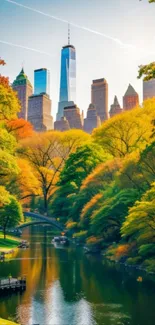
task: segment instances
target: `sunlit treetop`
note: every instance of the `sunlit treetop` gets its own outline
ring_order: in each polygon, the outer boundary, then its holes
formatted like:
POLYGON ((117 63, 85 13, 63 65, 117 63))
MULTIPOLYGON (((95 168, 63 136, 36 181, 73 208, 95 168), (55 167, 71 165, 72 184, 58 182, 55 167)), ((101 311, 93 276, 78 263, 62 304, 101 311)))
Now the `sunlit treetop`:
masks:
POLYGON ((142 76, 143 78, 143 80, 146 81, 150 80, 155 79, 155 62, 153 62, 147 65, 143 65, 139 66, 138 77, 139 80, 142 76))

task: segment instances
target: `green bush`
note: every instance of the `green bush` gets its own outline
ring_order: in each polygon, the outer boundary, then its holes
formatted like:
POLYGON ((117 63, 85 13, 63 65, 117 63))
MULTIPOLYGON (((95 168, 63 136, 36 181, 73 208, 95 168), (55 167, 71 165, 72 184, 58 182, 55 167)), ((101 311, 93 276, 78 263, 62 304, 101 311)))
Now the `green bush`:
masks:
POLYGON ((141 246, 140 245, 139 252, 138 250, 139 255, 143 257, 147 257, 151 255, 151 256, 154 255, 155 257, 155 244, 145 244, 141 246))
POLYGON ((142 261, 141 257, 139 256, 135 256, 137 257, 131 257, 127 259, 127 264, 132 265, 136 265, 141 263, 142 261))
POLYGON ((148 259, 144 261, 143 266, 146 268, 147 272, 155 272, 155 258, 151 258, 153 259, 148 259))

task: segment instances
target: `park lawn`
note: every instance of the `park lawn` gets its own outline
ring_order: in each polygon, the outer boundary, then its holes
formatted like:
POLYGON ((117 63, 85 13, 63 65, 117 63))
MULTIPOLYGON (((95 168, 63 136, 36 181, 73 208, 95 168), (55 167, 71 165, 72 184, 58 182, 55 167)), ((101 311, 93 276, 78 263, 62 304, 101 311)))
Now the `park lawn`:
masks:
MULTIPOLYGON (((7 235, 5 240, 3 237, 3 233, 1 232, 0 232, 0 252, 6 252, 12 249, 17 247, 21 240, 21 239, 18 238, 13 236, 7 235)), ((1 325, 1 322, 0 324, 1 325)))
POLYGON ((0 325, 16 325, 18 324, 11 321, 5 320, 0 318, 0 325))

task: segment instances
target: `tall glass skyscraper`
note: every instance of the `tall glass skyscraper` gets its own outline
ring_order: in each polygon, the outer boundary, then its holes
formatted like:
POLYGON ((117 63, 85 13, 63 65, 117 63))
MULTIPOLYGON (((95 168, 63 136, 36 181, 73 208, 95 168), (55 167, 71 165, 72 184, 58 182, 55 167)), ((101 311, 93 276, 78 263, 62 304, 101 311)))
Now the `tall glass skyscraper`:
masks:
POLYGON ((64 114, 64 107, 74 105, 74 102, 76 102, 76 51, 74 46, 69 44, 65 46, 64 46, 61 51, 61 66, 60 87, 60 91, 58 109, 57 117, 57 121, 61 120, 64 114))
POLYGON ((44 93, 48 95, 50 95, 50 74, 48 70, 44 68, 33 71, 35 72, 34 73, 34 95, 38 95, 42 93, 44 93))

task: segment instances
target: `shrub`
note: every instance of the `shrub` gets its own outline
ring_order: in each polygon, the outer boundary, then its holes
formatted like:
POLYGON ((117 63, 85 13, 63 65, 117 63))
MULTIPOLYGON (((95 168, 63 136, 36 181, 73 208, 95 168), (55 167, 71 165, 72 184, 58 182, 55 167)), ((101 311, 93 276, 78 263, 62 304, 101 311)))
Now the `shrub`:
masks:
POLYGON ((87 232, 88 231, 82 231, 82 230, 79 232, 74 234, 73 237, 74 238, 81 239, 79 240, 84 240, 86 238, 87 232))
POLYGON ((138 250, 140 256, 145 257, 153 255, 155 255, 155 244, 145 244, 141 246, 140 245, 139 252, 138 250))
POLYGON ((135 257, 129 257, 127 260, 127 264, 132 265, 136 265, 141 263, 142 261, 141 257, 137 256, 135 257))

